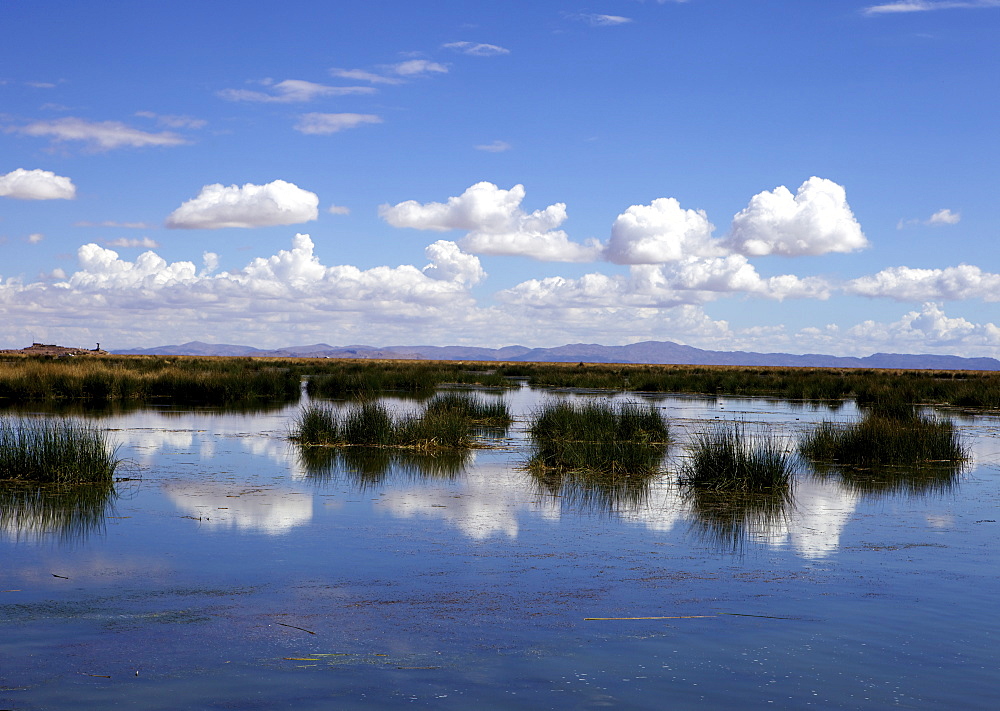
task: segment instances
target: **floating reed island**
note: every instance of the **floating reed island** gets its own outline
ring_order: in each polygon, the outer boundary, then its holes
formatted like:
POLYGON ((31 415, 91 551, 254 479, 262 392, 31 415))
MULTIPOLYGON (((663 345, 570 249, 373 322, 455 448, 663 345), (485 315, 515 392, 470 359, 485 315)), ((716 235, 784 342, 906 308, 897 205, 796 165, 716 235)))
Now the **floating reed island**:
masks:
POLYGON ((512 419, 504 401, 488 402, 470 393, 445 393, 433 399, 419 413, 400 415, 393 413, 385 403, 371 401, 350 404, 340 409, 331 405, 311 404, 303 408, 294 422, 290 435, 293 440, 305 445, 388 447, 424 449, 463 449, 473 446, 477 427, 507 427, 512 419))

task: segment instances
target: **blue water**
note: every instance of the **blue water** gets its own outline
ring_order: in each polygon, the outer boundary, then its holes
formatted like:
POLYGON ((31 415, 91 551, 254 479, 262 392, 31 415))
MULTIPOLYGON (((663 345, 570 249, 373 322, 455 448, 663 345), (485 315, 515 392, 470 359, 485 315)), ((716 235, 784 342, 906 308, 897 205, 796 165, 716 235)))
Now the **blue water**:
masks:
MULTIPOLYGON (((631 504, 545 493, 524 470, 525 442, 518 428, 462 463, 398 461, 372 466, 334 461, 319 470, 306 468, 286 436, 297 407, 256 414, 150 410, 96 418, 132 463, 117 498, 88 530, 52 530, 24 518, 0 525, 0 709, 339 709, 411 706, 441 709, 626 709, 697 708, 994 709, 1000 705, 1000 615, 995 612, 1000 524, 1000 419, 983 416, 959 420, 975 462, 947 486, 871 492, 802 470, 796 480, 794 504, 777 517, 749 517, 735 535, 702 524, 667 473, 631 504)), ((676 434, 667 472, 682 456, 684 439, 720 418, 759 422, 791 437, 822 419, 851 419, 855 411, 791 406, 778 400, 655 398, 676 434)), ((522 422, 549 395, 526 389, 506 395, 522 422)))

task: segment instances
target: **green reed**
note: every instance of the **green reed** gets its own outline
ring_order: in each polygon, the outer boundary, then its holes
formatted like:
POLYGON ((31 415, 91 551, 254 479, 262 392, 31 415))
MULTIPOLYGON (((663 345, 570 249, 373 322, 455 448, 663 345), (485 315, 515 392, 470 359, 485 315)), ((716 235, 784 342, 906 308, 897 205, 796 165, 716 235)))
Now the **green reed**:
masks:
POLYGON ((476 394, 465 392, 446 392, 438 395, 428 402, 425 412, 428 414, 449 412, 458 413, 470 419, 477 425, 492 427, 508 427, 513 420, 506 402, 501 399, 495 399, 485 400, 476 394))
POLYGON ((887 416, 883 411, 867 415, 858 422, 843 424, 823 421, 799 442, 799 452, 810 459, 857 467, 867 467, 883 465, 914 464, 945 461, 961 462, 967 459, 968 453, 952 420, 935 418, 924 415, 887 416))
POLYGON ((834 402, 853 398, 862 404, 884 399, 908 399, 915 404, 939 404, 975 408, 1000 408, 1000 372, 730 366, 538 363, 508 363, 453 361, 147 356, 83 356, 72 358, 5 356, 0 357, 0 402, 48 401, 74 399, 117 400, 167 400, 186 403, 221 404, 258 400, 292 400, 298 395, 301 379, 307 379, 309 394, 318 397, 372 397, 388 392, 430 394, 438 386, 449 383, 510 387, 512 377, 526 377, 534 386, 674 393, 697 393, 738 396, 766 396, 834 402))
POLYGON ((290 368, 277 366, 267 361, 244 358, 216 358, 92 357, 86 356, 73 359, 16 358, 0 361, 0 402, 48 402, 85 400, 102 402, 168 400, 172 402, 217 404, 236 403, 257 400, 288 400, 298 396, 301 376, 290 368))
POLYGON ((909 398, 916 404, 945 404, 963 407, 1000 408, 1000 371, 958 371, 780 367, 608 364, 517 363, 498 366, 497 374, 526 377, 533 386, 648 392, 693 393, 738 396, 771 396, 793 399, 836 401, 855 398, 862 402, 888 398, 892 399, 909 398))
POLYGON ((681 466, 679 479, 682 484, 694 488, 724 491, 756 491, 787 489, 794 471, 794 457, 783 439, 761 429, 752 432, 744 422, 718 423, 708 431, 697 435, 687 447, 687 459, 681 466))
POLYGON ((103 432, 90 425, 70 420, 41 420, 18 418, 1 418, 0 423, 0 479, 65 484, 88 482, 111 482, 122 461, 116 455, 117 447, 110 445, 103 432))
POLYGON ((424 449, 450 448, 459 449, 471 447, 473 443, 472 433, 474 421, 466 415, 456 410, 426 410, 419 413, 401 416, 394 415, 385 404, 373 401, 351 404, 340 411, 326 405, 308 405, 302 409, 292 425, 290 437, 303 445, 363 446, 372 447, 398 447, 424 449))
POLYGON ((653 407, 627 403, 618 405, 604 401, 579 403, 560 401, 545 405, 534 417, 528 431, 532 440, 532 453, 528 469, 605 473, 625 476, 657 473, 666 451, 669 434, 668 425, 653 407))

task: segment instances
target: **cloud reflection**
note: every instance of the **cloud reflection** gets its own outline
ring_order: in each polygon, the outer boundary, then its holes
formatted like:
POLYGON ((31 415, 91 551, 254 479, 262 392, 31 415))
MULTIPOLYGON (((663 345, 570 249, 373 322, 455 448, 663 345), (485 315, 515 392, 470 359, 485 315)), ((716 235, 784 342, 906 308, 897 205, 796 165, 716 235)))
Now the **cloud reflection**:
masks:
POLYGON ((294 528, 308 524, 313 518, 312 494, 281 489, 257 488, 235 490, 230 486, 202 483, 164 485, 164 493, 178 508, 189 516, 199 520, 202 526, 212 529, 226 529, 235 528, 242 531, 252 531, 273 535, 287 534, 294 528))

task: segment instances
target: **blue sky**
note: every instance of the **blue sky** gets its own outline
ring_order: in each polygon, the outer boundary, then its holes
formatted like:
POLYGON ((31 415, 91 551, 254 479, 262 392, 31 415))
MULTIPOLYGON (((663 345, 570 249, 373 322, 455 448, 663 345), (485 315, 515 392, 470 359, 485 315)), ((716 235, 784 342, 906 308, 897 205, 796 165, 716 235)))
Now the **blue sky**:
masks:
POLYGON ((1000 269, 994 244, 1000 231, 998 100, 1000 93, 1000 1, 607 0, 599 4, 568 2, 120 2, 36 1, 7 3, 0 34, 0 347, 20 347, 36 341, 121 348, 200 340, 272 347, 312 343, 523 345, 671 340, 705 348, 865 355, 879 351, 1000 356, 1000 269))

